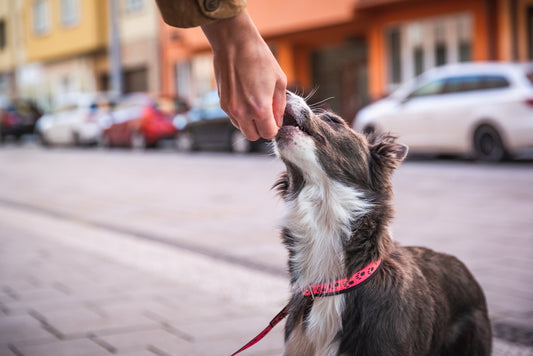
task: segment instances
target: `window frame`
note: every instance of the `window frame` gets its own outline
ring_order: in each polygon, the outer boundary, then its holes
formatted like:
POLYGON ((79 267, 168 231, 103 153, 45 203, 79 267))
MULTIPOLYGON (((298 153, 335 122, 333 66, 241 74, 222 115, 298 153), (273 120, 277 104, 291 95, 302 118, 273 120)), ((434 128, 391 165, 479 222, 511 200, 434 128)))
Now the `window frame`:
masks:
POLYGON ((80 4, 79 0, 60 0, 60 14, 61 24, 65 27, 73 27, 80 23, 80 4))
POLYGON ((49 0, 34 0, 32 6, 32 29, 34 34, 41 36, 48 34, 50 30, 50 17, 49 0))

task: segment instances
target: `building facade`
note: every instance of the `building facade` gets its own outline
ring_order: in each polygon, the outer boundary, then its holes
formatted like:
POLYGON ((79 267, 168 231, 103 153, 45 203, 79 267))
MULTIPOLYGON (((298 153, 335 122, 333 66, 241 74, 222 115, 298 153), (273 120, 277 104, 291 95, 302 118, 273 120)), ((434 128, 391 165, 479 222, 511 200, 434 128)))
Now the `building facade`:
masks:
MULTIPOLYGON (((119 34, 121 46, 121 56, 123 87, 124 93, 139 92, 143 92, 158 93, 160 89, 159 60, 160 55, 159 42, 160 20, 158 11, 154 0, 119 0, 118 3, 119 34)), ((100 76, 101 84, 101 88, 104 88, 107 81, 107 76, 100 76)), ((105 74, 110 72, 106 69, 105 74)))
MULTIPOLYGON (((533 0, 346 0, 310 1, 298 0, 288 1, 274 0, 270 1, 248 0, 247 9, 287 75, 290 87, 305 91, 318 88, 315 100, 329 99, 328 104, 347 119, 353 118, 357 110, 369 102, 389 93, 401 83, 434 66, 465 61, 507 60, 516 61, 533 61, 533 0)), ((204 78, 197 80, 198 68, 206 68, 194 62, 205 63, 210 49, 199 29, 179 30, 162 25, 161 35, 162 47, 162 90, 188 98, 200 94, 206 84, 195 87, 193 83, 210 83, 204 78)))
POLYGON ((96 73, 97 63, 105 58, 106 54, 108 26, 107 18, 108 14, 105 0, 26 0, 22 5, 25 58, 24 62, 18 64, 17 73, 18 96, 34 98, 45 108, 50 107, 54 97, 69 92, 93 92, 98 90, 97 77, 96 73))
POLYGON ((22 23, 22 3, 18 0, 12 1, 4 1, 0 2, 0 98, 8 99, 13 96, 17 89, 16 73, 17 63, 24 62, 24 53, 22 23))
MULTIPOLYGON (((110 35, 110 2, 106 0, 15 0, 0 2, 0 96, 29 98, 34 99, 46 109, 51 108, 54 98, 69 92, 88 92, 105 91, 110 89, 110 61, 109 57, 110 35)), ((116 16, 121 40, 120 45, 123 88, 125 92, 142 91, 156 93, 160 92, 159 43, 160 19, 154 0, 117 0, 118 10, 116 16)))

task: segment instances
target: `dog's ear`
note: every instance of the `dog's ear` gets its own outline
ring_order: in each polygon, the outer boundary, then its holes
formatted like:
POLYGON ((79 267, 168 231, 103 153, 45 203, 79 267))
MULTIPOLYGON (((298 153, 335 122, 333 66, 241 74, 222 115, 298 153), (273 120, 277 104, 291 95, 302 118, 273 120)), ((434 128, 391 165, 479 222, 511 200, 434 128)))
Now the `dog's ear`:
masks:
POLYGON ((275 189, 281 197, 281 198, 285 199, 287 197, 289 188, 290 180, 287 172, 285 170, 280 176, 276 182, 272 187, 272 189, 275 189))
POLYGON ((389 134, 382 135, 372 134, 367 137, 369 144, 369 148, 373 159, 377 161, 381 165, 393 169, 397 168, 407 155, 408 151, 408 146, 396 142, 396 137, 389 134))

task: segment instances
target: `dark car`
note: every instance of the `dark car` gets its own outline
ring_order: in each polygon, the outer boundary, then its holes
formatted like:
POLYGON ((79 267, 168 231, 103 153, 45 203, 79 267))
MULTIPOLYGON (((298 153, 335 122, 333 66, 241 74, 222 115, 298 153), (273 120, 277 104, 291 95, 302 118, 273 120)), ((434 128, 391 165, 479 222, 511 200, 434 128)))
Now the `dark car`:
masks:
POLYGON ((178 149, 183 151, 200 150, 223 150, 241 153, 256 151, 264 151, 266 146, 265 140, 251 141, 247 140, 239 130, 234 127, 227 115, 220 106, 220 101, 216 90, 207 93, 200 99, 199 104, 185 114, 177 115, 174 120, 174 124, 180 129, 177 139, 177 145, 178 149))
POLYGON ((171 98, 165 98, 161 97, 157 98, 141 93, 135 93, 127 96, 120 101, 112 111, 103 120, 106 127, 102 133, 102 144, 105 146, 122 146, 136 148, 140 148, 155 147, 161 140, 168 139, 174 139, 177 131, 176 127, 172 124, 172 119, 176 112, 176 102, 171 98))
POLYGON ((6 137, 11 136, 18 140, 23 135, 28 134, 32 134, 34 131, 36 121, 42 116, 42 111, 38 108, 36 104, 31 101, 19 99, 17 99, 7 103, 3 108, 0 108, 0 142, 2 142, 6 137))

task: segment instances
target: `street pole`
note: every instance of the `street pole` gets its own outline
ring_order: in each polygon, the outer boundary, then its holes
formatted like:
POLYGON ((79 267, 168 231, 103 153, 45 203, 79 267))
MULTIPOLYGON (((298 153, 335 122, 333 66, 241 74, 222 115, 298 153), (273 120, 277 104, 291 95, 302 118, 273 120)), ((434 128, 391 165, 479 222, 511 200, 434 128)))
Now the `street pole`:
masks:
POLYGON ((110 56, 110 71, 111 89, 114 94, 119 95, 123 94, 122 78, 121 55, 121 48, 119 28, 118 23, 119 13, 117 0, 109 0, 110 7, 109 16, 109 26, 110 30, 109 35, 109 42, 110 46, 109 50, 110 56))

